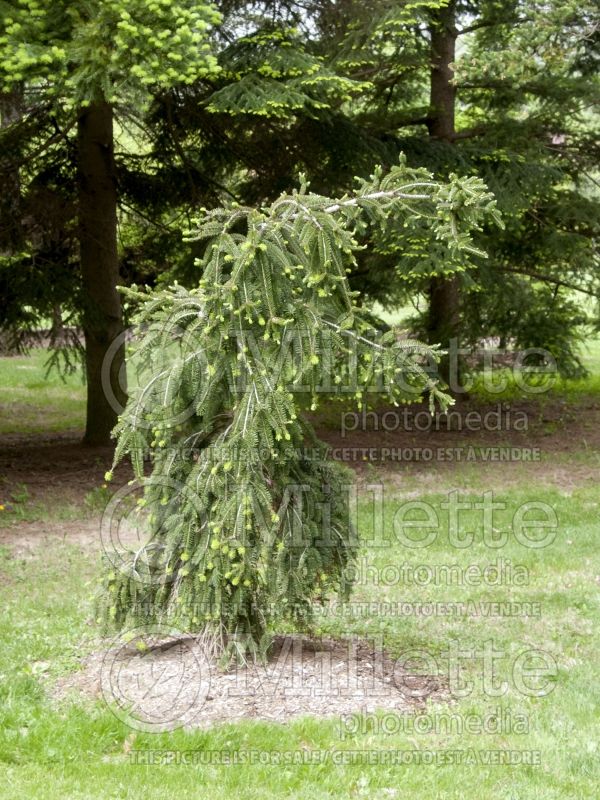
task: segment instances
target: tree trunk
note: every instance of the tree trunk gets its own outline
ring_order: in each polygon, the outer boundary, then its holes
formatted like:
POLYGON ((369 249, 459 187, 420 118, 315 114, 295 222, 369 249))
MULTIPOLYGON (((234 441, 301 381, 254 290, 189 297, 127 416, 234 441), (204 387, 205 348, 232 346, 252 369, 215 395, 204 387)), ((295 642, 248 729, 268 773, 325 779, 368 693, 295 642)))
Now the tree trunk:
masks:
MULTIPOLYGON (((455 0, 451 0, 448 5, 433 12, 430 26, 431 48, 430 109, 428 117, 428 127, 430 136, 443 141, 452 142, 455 132, 455 88, 452 82, 454 74, 450 64, 454 63, 457 34, 455 22, 456 12, 455 0)), ((432 277, 429 287, 428 335, 430 343, 441 343, 445 350, 454 347, 458 344, 460 297, 460 279, 458 275, 432 277)), ((440 377, 454 389, 458 387, 458 375, 451 374, 453 366, 458 364, 458 353, 443 357, 439 367, 440 377)))
POLYGON ((454 74, 451 65, 455 59, 455 52, 457 33, 455 25, 455 2, 452 0, 448 5, 432 12, 432 20, 430 26, 431 48, 430 105, 428 120, 429 134, 436 138, 451 141, 455 133, 455 88, 452 82, 454 74))
POLYGON ((84 442, 93 445, 109 444, 111 432, 126 399, 125 369, 122 314, 120 297, 116 289, 119 273, 117 246, 117 197, 114 166, 113 133, 113 115, 111 106, 103 101, 98 101, 81 110, 78 122, 78 167, 80 260, 84 294, 83 303, 83 324, 86 352, 87 412, 84 442))

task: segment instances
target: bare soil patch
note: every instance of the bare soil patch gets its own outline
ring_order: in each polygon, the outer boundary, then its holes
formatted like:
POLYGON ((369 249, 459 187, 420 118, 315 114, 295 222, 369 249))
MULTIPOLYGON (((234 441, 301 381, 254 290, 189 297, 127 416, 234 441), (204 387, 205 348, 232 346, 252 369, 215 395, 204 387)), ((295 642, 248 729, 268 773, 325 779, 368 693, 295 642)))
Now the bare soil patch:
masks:
POLYGON ((4 528, 0 528, 0 545, 10 547, 13 557, 26 559, 33 556, 42 545, 65 544, 79 546, 88 553, 100 548, 100 521, 95 517, 90 519, 71 521, 57 521, 23 522, 4 528))
POLYGON ((68 544, 77 547, 85 554, 97 554, 101 550, 110 548, 110 552, 121 549, 137 548, 147 538, 144 529, 124 524, 118 528, 118 537, 113 540, 102 538, 102 520, 100 515, 92 514, 82 520, 20 522, 9 527, 0 528, 0 545, 10 547, 14 557, 27 558, 33 556, 42 545, 47 546, 68 544))
MULTIPOLYGON (((88 447, 81 444, 81 433, 74 432, 44 436, 8 435, 0 437, 0 491, 7 500, 25 484, 32 502, 45 502, 51 511, 53 504, 80 503, 87 493, 103 484, 104 473, 111 467, 113 447, 88 447)), ((124 465, 115 478, 124 482, 130 475, 130 470, 124 465)))
POLYGON ((268 664, 252 664, 223 671, 204 653, 201 640, 188 636, 166 637, 150 639, 143 634, 126 644, 118 643, 94 653, 85 659, 82 670, 61 679, 52 691, 55 699, 73 698, 104 699, 118 716, 134 728, 142 730, 171 730, 179 727, 205 728, 218 724, 243 720, 266 720, 284 723, 303 716, 335 717, 378 709, 406 713, 422 710, 427 702, 448 700, 438 677, 411 675, 379 647, 365 640, 311 639, 299 636, 276 637, 268 664), (146 645, 140 649, 142 639, 146 645))

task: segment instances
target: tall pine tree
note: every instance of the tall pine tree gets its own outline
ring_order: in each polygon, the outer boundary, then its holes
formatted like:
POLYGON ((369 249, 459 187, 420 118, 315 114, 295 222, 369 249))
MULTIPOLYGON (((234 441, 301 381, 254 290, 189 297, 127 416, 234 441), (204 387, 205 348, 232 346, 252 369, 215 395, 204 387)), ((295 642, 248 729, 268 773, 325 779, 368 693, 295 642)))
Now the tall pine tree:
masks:
POLYGON ((1 81, 6 93, 23 84, 30 104, 48 115, 61 116, 66 106, 77 129, 76 156, 79 260, 81 273, 81 320, 84 333, 87 385, 87 414, 85 440, 91 444, 106 444, 125 398, 123 326, 121 304, 116 289, 119 277, 117 234, 117 188, 114 157, 114 116, 131 104, 143 104, 151 91, 177 83, 188 83, 217 68, 208 39, 209 29, 221 18, 211 4, 151 0, 87 2, 83 0, 59 0, 49 5, 33 0, 24 2, 2 2, 3 27, 0 39, 1 81))

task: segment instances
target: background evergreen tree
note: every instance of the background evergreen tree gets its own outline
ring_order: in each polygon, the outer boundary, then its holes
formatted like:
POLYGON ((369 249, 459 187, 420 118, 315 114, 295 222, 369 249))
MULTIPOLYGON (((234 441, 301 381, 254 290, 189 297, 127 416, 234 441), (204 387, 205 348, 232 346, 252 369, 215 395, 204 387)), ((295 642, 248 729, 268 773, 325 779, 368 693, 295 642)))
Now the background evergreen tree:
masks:
MULTIPOLYGON (((441 177, 452 170, 481 175, 494 193, 508 223, 503 234, 486 230, 479 241, 490 257, 467 272, 458 266, 452 273, 441 262, 430 276, 419 275, 393 256, 370 257, 365 273, 386 274, 401 290, 392 302, 425 294, 429 303, 420 327, 435 342, 456 337, 473 346, 489 335, 522 347, 539 346, 543 331, 547 348, 554 350, 560 369, 571 375, 581 369, 576 353, 577 332, 585 315, 573 309, 572 289, 598 296, 598 195, 594 183, 598 160, 598 116, 592 111, 598 90, 598 26, 593 4, 565 2, 452 2, 419 7, 416 24, 405 24, 406 6, 344 3, 346 19, 336 27, 337 63, 344 74, 371 80, 372 88, 353 117, 385 142, 404 151, 412 164, 425 165, 441 177), (540 326, 540 309, 544 308, 545 324, 540 326)), ((373 296, 388 280, 365 287, 373 296)))
MULTIPOLYGON (((422 165, 442 179, 452 171, 481 176, 496 195, 507 224, 503 234, 492 228, 478 233, 477 246, 490 254, 488 260, 448 261, 442 244, 436 254, 415 235, 409 243, 399 228, 384 241, 366 236, 349 280, 367 302, 376 299, 392 309, 412 301, 422 310, 409 326, 432 343, 454 337, 474 347, 493 336, 503 345, 549 347, 564 373, 578 373, 577 336, 588 316, 573 289, 598 297, 597 118, 592 105, 597 88, 598 34, 592 3, 461 2, 396 3, 316 0, 310 4, 229 2, 221 6, 221 21, 212 28, 211 42, 218 65, 206 61, 207 33, 199 22, 194 47, 188 51, 184 24, 180 39, 174 39, 179 4, 140 2, 140 6, 103 4, 103 15, 91 14, 92 5, 57 3, 50 10, 5 2, 3 125, 2 178, 13 190, 5 195, 0 232, 5 239, 0 271, 4 328, 36 328, 60 309, 65 320, 79 326, 83 307, 87 307, 91 340, 90 283, 81 280, 77 207, 84 207, 77 128, 98 85, 117 116, 118 144, 104 198, 113 209, 116 187, 120 213, 103 217, 112 234, 90 237, 90 243, 114 242, 115 220, 119 221, 120 280, 124 283, 177 279, 193 287, 199 278, 195 259, 203 255, 205 242, 180 243, 180 227, 199 205, 216 207, 232 198, 253 205, 267 202, 298 185, 299 172, 307 173, 316 191, 333 196, 348 190, 355 174, 368 176, 374 163, 393 165, 402 151, 412 166, 422 165), (117 37, 111 50, 102 43, 117 37)), ((105 441, 115 413, 103 403, 97 370, 91 366, 90 396, 99 397, 106 414, 89 411, 98 424, 97 439, 105 441)), ((120 330, 120 311, 92 318, 120 330)), ((111 246, 107 281, 116 284, 115 247, 111 246)), ((112 384, 116 384, 122 353, 118 348, 112 384)), ((114 291, 105 287, 111 303, 119 303, 114 291)))
MULTIPOLYGON (((77 183, 77 232, 81 285, 81 322, 84 334, 88 396, 85 440, 92 444, 107 444, 117 418, 118 404, 124 403, 124 346, 119 341, 123 330, 121 305, 116 289, 119 273, 117 234, 117 184, 115 171, 113 119, 116 111, 145 102, 150 90, 168 86, 176 82, 190 82, 217 67, 206 34, 220 16, 210 4, 156 0, 89 2, 82 0, 62 0, 48 4, 30 0, 26 2, 2 2, 1 61, 0 80, 7 94, 22 86, 33 114, 44 114, 45 121, 56 124, 66 115, 68 128, 76 127, 76 139, 66 145, 73 148, 77 183), (115 352, 110 359, 109 392, 103 384, 102 369, 111 344, 115 352)), ((27 135, 27 120, 23 120, 17 135, 27 135)), ((47 156, 47 142, 42 151, 47 156)))
MULTIPOLYGON (((329 74, 353 79, 348 97, 332 97, 318 108, 307 103, 290 105, 281 116, 271 112, 265 98, 278 96, 275 88, 261 85, 258 75, 252 79, 259 98, 242 92, 233 72, 225 69, 226 80, 236 82, 217 93, 229 103, 220 103, 217 125, 231 134, 210 140, 199 159, 213 163, 216 153, 228 154, 241 181, 229 186, 251 202, 273 196, 292 185, 300 167, 322 192, 343 191, 354 171, 367 175, 374 160, 392 164, 402 150, 414 166, 423 165, 442 178, 453 170, 482 176, 497 196, 508 222, 505 234, 483 230, 479 245, 491 255, 486 262, 473 261, 467 273, 462 264, 415 262, 408 247, 385 251, 368 245, 351 277, 352 285, 391 308, 424 295, 427 308, 415 325, 432 342, 456 339, 476 348, 482 340, 494 337, 504 346, 539 347, 542 332, 563 373, 578 374, 577 341, 587 315, 572 297, 574 288, 595 297, 598 292, 596 165, 598 119, 591 109, 598 90, 597 70, 598 36, 593 4, 508 2, 357 3, 350 0, 343 3, 314 2, 309 7, 265 2, 261 5, 229 4, 231 17, 249 27, 271 24, 271 41, 265 32, 260 39, 280 53, 272 25, 297 25, 296 38, 329 74)), ((192 113, 182 125, 200 137, 207 118, 192 113)), ((279 96, 284 97, 285 73, 278 76, 279 96)))

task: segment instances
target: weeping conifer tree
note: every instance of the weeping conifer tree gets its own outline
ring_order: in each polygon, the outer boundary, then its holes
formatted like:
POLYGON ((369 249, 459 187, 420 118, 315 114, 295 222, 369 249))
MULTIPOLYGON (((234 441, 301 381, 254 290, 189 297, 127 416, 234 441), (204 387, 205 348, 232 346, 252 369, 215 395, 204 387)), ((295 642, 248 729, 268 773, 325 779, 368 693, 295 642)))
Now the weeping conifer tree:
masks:
POLYGON ((116 627, 175 620, 188 631, 203 632, 216 653, 264 655, 274 623, 284 618, 307 624, 315 599, 350 592, 346 568, 355 556, 357 541, 352 525, 348 492, 349 472, 327 456, 301 412, 305 402, 314 410, 322 397, 354 397, 360 407, 374 390, 396 403, 414 401, 427 390, 432 402, 448 400, 430 376, 436 350, 398 336, 395 330, 379 335, 346 282, 362 237, 389 237, 394 229, 415 230, 420 243, 425 223, 436 254, 442 242, 449 258, 467 260, 474 251, 470 231, 497 215, 493 198, 479 179, 451 177, 447 183, 435 182, 426 170, 408 168, 403 161, 386 175, 379 169, 367 180, 359 181, 355 192, 336 200, 309 192, 306 184, 261 209, 236 206, 204 211, 191 238, 205 242, 199 285, 190 291, 177 285, 155 292, 127 290, 128 300, 138 302, 136 357, 139 381, 118 424, 115 463, 129 454, 138 480, 144 484, 149 541, 140 551, 109 556, 102 600, 103 617, 116 627), (150 458, 151 474, 144 478, 144 460, 150 458))

